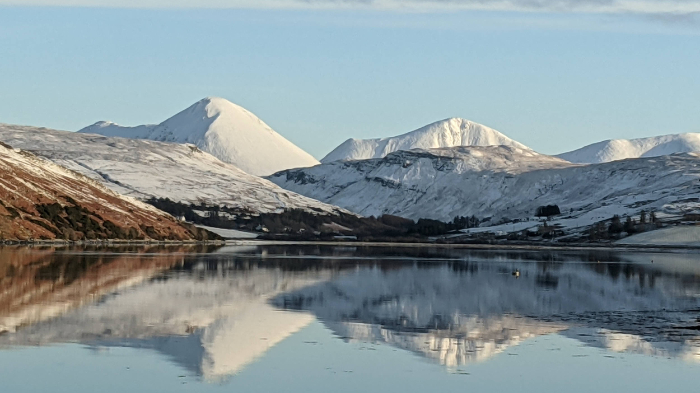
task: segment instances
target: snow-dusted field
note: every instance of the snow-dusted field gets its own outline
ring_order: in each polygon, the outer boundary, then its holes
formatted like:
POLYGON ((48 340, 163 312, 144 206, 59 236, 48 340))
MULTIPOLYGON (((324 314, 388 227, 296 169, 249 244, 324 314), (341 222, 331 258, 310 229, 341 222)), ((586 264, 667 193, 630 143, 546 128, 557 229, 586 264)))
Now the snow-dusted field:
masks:
POLYGON ((660 216, 679 215, 700 210, 700 157, 693 153, 618 161, 593 165, 576 165, 553 157, 541 155, 528 150, 498 146, 494 147, 465 147, 395 152, 381 159, 326 163, 312 168, 284 171, 269 177, 275 183, 292 191, 366 215, 392 214, 415 219, 422 218, 450 220, 457 216, 475 215, 482 219, 490 217, 492 226, 504 220, 525 219, 533 216, 538 206, 557 204, 563 213, 558 222, 568 227, 584 227, 617 215, 636 215, 643 209, 656 212, 660 216))
POLYGON ((617 242, 618 244, 639 245, 657 245, 680 246, 691 246, 695 247, 700 246, 700 226, 688 225, 681 225, 638 234, 628 237, 617 242))
POLYGON ((217 228, 208 226, 200 225, 196 225, 197 227, 205 229, 210 231, 226 239, 254 239, 258 237, 258 235, 254 233, 247 232, 230 229, 217 228))
POLYGON ((312 166, 319 163, 316 159, 280 135, 249 111, 222 98, 211 97, 204 99, 157 125, 143 125, 132 127, 126 127, 110 122, 99 122, 78 131, 82 133, 92 133, 108 136, 192 144, 227 163, 233 164, 247 173, 262 176, 286 169, 312 166))
POLYGON ((277 212, 289 208, 313 209, 318 211, 333 212, 336 208, 283 189, 264 179, 249 174, 230 164, 225 163, 191 145, 109 137, 39 128, 0 124, 0 140, 14 147, 29 151, 103 183, 116 192, 141 199, 153 197, 165 198, 186 203, 222 205, 257 212, 277 212))

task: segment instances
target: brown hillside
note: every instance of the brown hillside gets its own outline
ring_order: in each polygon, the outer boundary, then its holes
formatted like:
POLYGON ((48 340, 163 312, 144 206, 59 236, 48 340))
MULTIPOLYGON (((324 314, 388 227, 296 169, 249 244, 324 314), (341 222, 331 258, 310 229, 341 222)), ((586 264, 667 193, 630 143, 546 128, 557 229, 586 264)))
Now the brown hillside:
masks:
POLYGON ((169 215, 137 200, 117 194, 91 179, 39 158, 27 152, 13 149, 7 145, 0 143, 0 240, 29 240, 46 239, 84 240, 103 239, 155 240, 208 240, 206 232, 179 222, 169 215))

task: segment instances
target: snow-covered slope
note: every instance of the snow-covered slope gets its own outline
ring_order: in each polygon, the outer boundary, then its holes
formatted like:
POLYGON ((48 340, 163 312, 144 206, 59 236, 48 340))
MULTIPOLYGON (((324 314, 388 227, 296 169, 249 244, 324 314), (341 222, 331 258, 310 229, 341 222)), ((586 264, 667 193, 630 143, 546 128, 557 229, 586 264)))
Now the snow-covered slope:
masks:
POLYGON ((537 154, 528 150, 500 146, 495 147, 467 147, 429 150, 400 151, 379 159, 327 163, 312 168, 284 171, 271 176, 270 180, 289 190, 366 215, 393 214, 415 219, 424 218, 450 220, 456 216, 475 215, 482 219, 490 217, 493 224, 505 219, 532 218, 538 206, 557 204, 567 216, 565 225, 583 227, 619 214, 634 214, 643 209, 673 214, 700 210, 700 157, 694 153, 621 161, 585 166, 572 164, 556 158, 537 154))
POLYGON ((185 227, 171 216, 137 200, 117 194, 100 183, 24 151, 16 150, 5 144, 0 144, 0 240, 59 239, 71 240, 116 239, 196 240, 196 229, 185 227))
POLYGON ((333 212, 336 208, 282 189, 267 180, 249 174, 230 164, 225 163, 191 145, 168 143, 134 139, 112 138, 96 135, 0 124, 0 140, 19 148, 25 149, 89 177, 103 182, 114 191, 141 199, 147 199, 151 197, 168 198, 174 201, 199 204, 223 205, 252 212, 278 212, 284 209, 295 208, 326 212, 333 212))
POLYGON ((144 125, 133 127, 125 127, 109 122, 99 122, 80 130, 81 133, 92 133, 110 136, 192 144, 225 162, 233 164, 248 173, 261 176, 285 169, 313 166, 319 163, 316 159, 280 135, 249 111, 222 98, 210 97, 204 99, 157 125, 144 125))
POLYGON ((558 157, 574 163, 600 163, 631 158, 663 156, 678 153, 684 153, 700 151, 700 133, 687 133, 681 134, 667 135, 627 140, 621 139, 604 141, 592 144, 573 151, 558 155, 558 157))
POLYGON ((341 160, 357 160, 383 157, 390 153, 401 150, 422 149, 462 146, 482 146, 503 145, 526 149, 526 146, 507 137, 494 129, 460 118, 452 118, 436 122, 408 133, 396 137, 372 139, 348 139, 320 161, 324 163, 341 160))

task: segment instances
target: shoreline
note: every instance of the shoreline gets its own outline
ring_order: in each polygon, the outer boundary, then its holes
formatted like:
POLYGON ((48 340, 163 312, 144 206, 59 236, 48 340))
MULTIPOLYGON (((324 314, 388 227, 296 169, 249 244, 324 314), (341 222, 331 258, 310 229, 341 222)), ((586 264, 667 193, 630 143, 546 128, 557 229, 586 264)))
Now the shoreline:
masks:
POLYGON ((99 246, 122 245, 147 246, 150 245, 172 245, 176 246, 189 245, 226 245, 226 240, 204 241, 175 241, 137 240, 98 240, 76 241, 54 240, 4 240, 0 242, 0 246, 32 246, 36 245, 43 246, 99 246))
POLYGON ((700 246, 642 245, 611 244, 607 245, 583 244, 560 245, 546 244, 478 244, 452 243, 408 242, 345 242, 323 241, 297 241, 263 240, 230 239, 226 241, 226 245, 246 246, 257 245, 294 245, 356 247, 378 247, 433 248, 485 250, 508 250, 531 251, 610 251, 617 252, 628 251, 651 252, 694 251, 700 252, 700 246))
POLYGON ((222 246, 308 246, 353 247, 386 247, 409 248, 432 248, 478 250, 552 251, 597 251, 620 252, 630 251, 639 252, 696 252, 700 254, 700 246, 676 245, 590 244, 585 243, 567 244, 478 244, 456 243, 414 242, 385 242, 339 241, 303 241, 240 239, 227 239, 214 241, 132 241, 124 240, 79 241, 49 240, 15 241, 0 241, 0 246, 107 246, 198 246, 203 245, 222 246))

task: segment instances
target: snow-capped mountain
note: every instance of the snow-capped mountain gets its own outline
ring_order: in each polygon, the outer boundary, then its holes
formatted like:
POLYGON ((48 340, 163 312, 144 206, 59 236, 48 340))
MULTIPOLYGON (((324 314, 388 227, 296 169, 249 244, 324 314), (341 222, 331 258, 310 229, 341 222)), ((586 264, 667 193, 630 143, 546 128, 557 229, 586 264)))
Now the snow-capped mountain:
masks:
POLYGON ((280 135, 249 111, 222 98, 210 97, 204 99, 157 125, 143 125, 132 127, 124 127, 111 122, 102 121, 82 129, 78 132, 99 134, 109 136, 181 143, 189 143, 227 163, 233 164, 248 173, 260 176, 267 175, 286 169, 312 166, 319 163, 316 159, 280 135))
POLYGON ((53 239, 78 240, 95 239, 193 240, 197 238, 196 230, 185 227, 169 215, 137 200, 117 194, 98 182, 24 151, 16 150, 0 142, 0 238, 4 240, 53 239))
POLYGON ((626 140, 626 139, 609 140, 596 143, 583 147, 579 149, 558 155, 558 157, 574 163, 600 163, 631 158, 663 156, 678 153, 684 153, 700 151, 700 133, 685 133, 659 136, 626 140))
POLYGON ((349 139, 336 148, 320 161, 324 163, 341 160, 357 160, 383 157, 393 152, 401 150, 422 149, 462 146, 483 146, 502 145, 526 149, 524 145, 507 137, 494 129, 460 118, 452 118, 439 121, 405 134, 394 137, 371 139, 349 139))
POLYGON ((580 228, 610 218, 614 215, 635 214, 644 209, 670 214, 681 214, 700 210, 700 156, 694 153, 630 160, 583 166, 569 163, 563 160, 512 147, 496 146, 492 147, 467 147, 395 152, 381 159, 333 162, 310 168, 284 171, 268 178, 284 188, 367 216, 390 214, 416 219, 423 218, 450 220, 456 216, 475 215, 481 219, 490 218, 493 225, 505 219, 521 219, 533 217, 538 206, 556 204, 566 213, 561 224, 580 228))
POLYGON ((191 145, 178 144, 135 139, 113 138, 97 135, 0 124, 0 140, 19 148, 25 149, 70 169, 102 182, 117 193, 142 199, 153 197, 170 199, 177 202, 226 206, 252 212, 279 212, 285 209, 296 208, 330 213, 337 210, 337 208, 285 190, 264 179, 248 174, 231 164, 225 163, 191 145))

